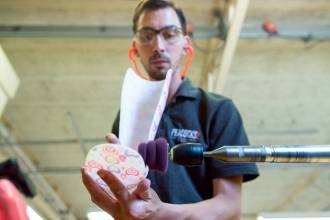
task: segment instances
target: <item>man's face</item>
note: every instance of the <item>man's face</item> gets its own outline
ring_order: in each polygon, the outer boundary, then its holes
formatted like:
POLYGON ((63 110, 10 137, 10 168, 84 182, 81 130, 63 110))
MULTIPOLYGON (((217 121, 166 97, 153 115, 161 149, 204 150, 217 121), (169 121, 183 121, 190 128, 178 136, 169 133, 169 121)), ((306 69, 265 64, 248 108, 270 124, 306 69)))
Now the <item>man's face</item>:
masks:
POLYGON ((188 37, 183 35, 179 19, 175 11, 171 8, 158 9, 160 10, 144 11, 141 15, 137 24, 137 34, 133 41, 133 46, 137 49, 137 54, 142 64, 149 75, 150 78, 154 80, 160 80, 164 79, 168 70, 171 69, 178 75, 178 73, 182 57, 185 53, 185 49, 188 41, 188 37), (144 33, 147 31, 140 31, 145 30, 150 31, 150 35, 144 33), (147 43, 140 39, 142 39, 151 41, 147 43), (152 41, 149 36, 153 36, 152 41), (158 30, 161 32, 157 34, 158 30))

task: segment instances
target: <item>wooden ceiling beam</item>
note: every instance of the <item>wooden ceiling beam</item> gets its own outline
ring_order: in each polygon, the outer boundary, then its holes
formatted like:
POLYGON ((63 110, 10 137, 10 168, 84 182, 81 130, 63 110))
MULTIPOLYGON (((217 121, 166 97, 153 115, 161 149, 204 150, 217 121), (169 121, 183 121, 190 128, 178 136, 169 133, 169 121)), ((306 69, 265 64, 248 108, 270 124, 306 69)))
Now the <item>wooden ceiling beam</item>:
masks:
POLYGON ((227 36, 223 53, 221 60, 220 67, 217 75, 215 76, 214 85, 213 87, 215 92, 219 94, 223 92, 227 78, 230 68, 235 52, 240 33, 245 17, 249 4, 249 0, 236 0, 228 10, 233 10, 233 15, 232 20, 229 12, 229 22, 230 24, 228 34, 227 36))

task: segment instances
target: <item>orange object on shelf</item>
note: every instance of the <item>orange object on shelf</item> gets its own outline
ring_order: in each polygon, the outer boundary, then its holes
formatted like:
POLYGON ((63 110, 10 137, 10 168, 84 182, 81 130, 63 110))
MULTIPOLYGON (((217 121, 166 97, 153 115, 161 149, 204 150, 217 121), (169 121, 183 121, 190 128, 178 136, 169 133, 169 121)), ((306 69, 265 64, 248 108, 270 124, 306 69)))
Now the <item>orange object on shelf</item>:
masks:
POLYGON ((276 25, 272 22, 268 20, 267 20, 263 22, 262 26, 263 30, 267 32, 267 33, 274 34, 278 33, 278 29, 276 25))

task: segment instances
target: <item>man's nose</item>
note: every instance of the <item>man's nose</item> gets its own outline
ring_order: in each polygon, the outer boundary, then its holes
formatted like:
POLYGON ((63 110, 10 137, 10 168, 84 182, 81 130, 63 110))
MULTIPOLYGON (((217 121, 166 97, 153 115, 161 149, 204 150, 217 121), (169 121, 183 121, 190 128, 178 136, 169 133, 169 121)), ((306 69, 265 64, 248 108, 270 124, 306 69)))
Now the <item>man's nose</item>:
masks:
POLYGON ((165 51, 165 43, 162 37, 158 34, 155 36, 154 47, 154 51, 163 52, 165 51))

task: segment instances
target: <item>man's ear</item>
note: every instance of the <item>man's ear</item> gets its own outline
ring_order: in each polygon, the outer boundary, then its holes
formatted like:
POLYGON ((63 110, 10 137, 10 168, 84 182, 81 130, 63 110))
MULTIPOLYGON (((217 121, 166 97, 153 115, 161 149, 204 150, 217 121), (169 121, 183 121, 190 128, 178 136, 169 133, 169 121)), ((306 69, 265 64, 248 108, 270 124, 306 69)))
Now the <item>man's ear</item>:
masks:
POLYGON ((139 56, 139 54, 136 46, 136 42, 134 39, 132 42, 132 47, 134 51, 134 53, 138 58, 139 56))
POLYGON ((188 53, 189 48, 193 47, 192 46, 191 43, 192 45, 191 38, 187 35, 184 36, 185 40, 185 45, 183 49, 183 55, 187 55, 188 53))

